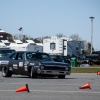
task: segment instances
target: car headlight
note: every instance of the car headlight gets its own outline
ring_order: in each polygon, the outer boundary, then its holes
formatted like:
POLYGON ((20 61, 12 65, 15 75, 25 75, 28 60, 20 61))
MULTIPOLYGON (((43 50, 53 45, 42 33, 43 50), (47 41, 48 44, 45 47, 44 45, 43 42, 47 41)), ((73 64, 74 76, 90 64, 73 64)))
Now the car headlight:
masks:
POLYGON ((43 70, 44 68, 43 64, 42 66, 41 64, 40 69, 43 70))
POLYGON ((69 69, 69 67, 66 67, 65 70, 68 71, 69 69))

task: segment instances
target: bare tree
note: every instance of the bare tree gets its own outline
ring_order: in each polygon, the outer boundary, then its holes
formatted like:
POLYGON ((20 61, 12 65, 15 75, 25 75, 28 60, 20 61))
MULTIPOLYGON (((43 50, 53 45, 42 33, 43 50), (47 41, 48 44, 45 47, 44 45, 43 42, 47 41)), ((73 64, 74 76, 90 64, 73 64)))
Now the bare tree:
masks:
POLYGON ((33 39, 33 37, 27 35, 19 34, 14 34, 14 36, 15 38, 13 39, 17 39, 21 40, 26 39, 26 40, 31 39, 33 39))
POLYGON ((66 36, 61 33, 60 33, 56 35, 57 37, 62 38, 60 37, 64 37, 66 36))
POLYGON ((73 40, 81 41, 82 40, 81 37, 80 38, 78 34, 74 34, 69 37, 70 38, 73 40))
POLYGON ((48 38, 52 38, 49 36, 46 36, 42 37, 42 39, 48 38))
POLYGON ((48 36, 43 36, 45 37, 41 37, 35 38, 35 40, 40 41, 42 43, 43 43, 43 39, 50 38, 52 37, 48 36))

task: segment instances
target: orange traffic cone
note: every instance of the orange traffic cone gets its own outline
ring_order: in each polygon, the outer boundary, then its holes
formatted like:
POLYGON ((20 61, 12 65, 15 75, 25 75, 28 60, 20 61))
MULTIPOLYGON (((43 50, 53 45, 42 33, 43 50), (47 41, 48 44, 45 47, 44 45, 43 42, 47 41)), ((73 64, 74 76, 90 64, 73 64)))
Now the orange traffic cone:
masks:
POLYGON ((90 84, 91 83, 88 83, 80 87, 78 88, 80 89, 87 89, 87 88, 91 89, 90 84))
POLYGON ((100 71, 99 72, 98 70, 97 75, 100 75, 100 71))
POLYGON ((26 84, 26 85, 21 87, 14 91, 17 92, 22 92, 26 91, 29 92, 28 84, 26 84))

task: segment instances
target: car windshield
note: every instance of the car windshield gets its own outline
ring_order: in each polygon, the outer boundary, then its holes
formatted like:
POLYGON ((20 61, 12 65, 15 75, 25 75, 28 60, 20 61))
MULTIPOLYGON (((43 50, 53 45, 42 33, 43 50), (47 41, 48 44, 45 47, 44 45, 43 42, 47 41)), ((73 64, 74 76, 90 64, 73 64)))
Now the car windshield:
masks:
POLYGON ((61 56, 57 55, 50 55, 52 59, 56 59, 63 60, 65 59, 61 56))
POLYGON ((32 59, 37 59, 42 60, 51 61, 52 60, 50 56, 48 54, 42 53, 26 53, 26 58, 27 60, 32 59))

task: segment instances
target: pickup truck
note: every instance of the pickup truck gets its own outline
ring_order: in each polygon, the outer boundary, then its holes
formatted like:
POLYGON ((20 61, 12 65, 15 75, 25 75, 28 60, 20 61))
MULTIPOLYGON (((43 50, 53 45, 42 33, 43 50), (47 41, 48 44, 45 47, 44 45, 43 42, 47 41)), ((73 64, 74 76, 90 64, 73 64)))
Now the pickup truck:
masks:
POLYGON ((65 78, 66 75, 70 75, 71 73, 71 66, 69 64, 62 62, 54 62, 52 58, 51 58, 49 54, 41 52, 24 51, 23 51, 17 51, 13 53, 0 59, 0 67, 2 74, 3 77, 10 77, 13 75, 11 74, 22 75, 26 75, 30 77, 31 78, 36 78, 38 76, 58 76, 58 78, 65 78))
POLYGON ((86 58, 85 59, 89 60, 90 64, 90 65, 95 64, 100 64, 100 55, 98 54, 92 54, 90 55, 86 55, 86 58))

